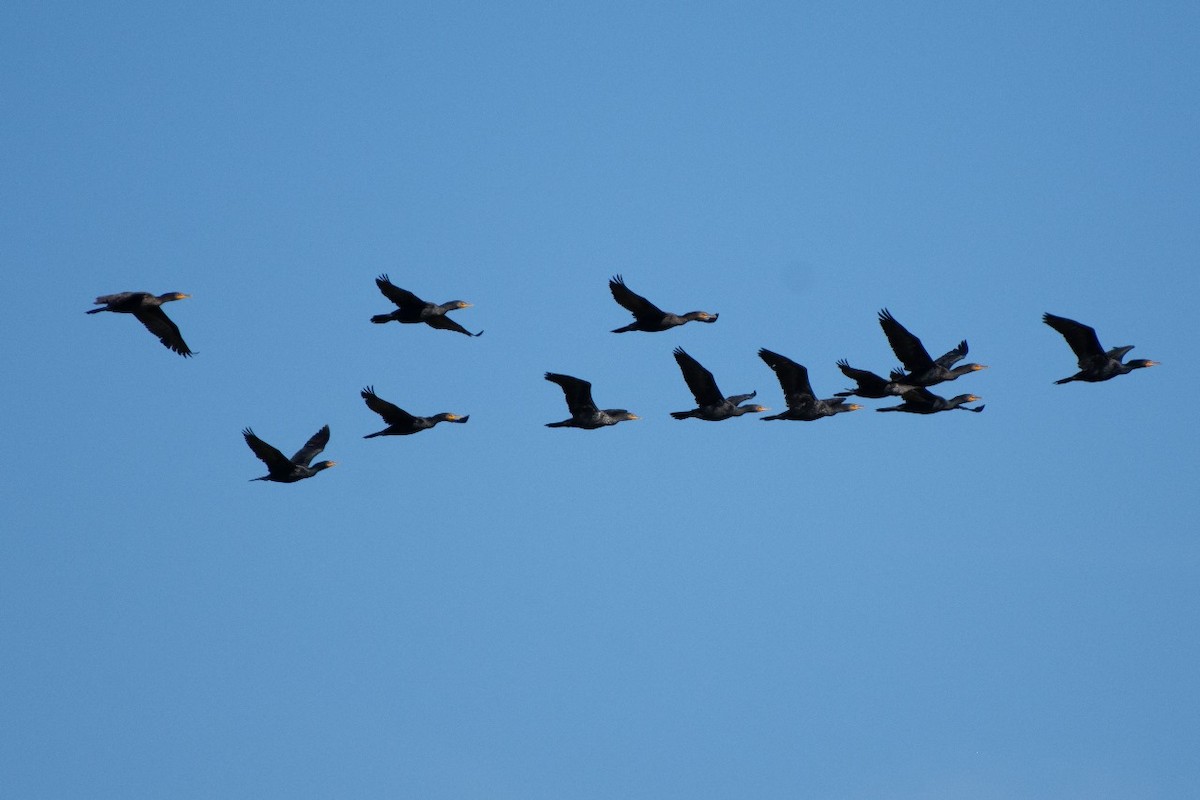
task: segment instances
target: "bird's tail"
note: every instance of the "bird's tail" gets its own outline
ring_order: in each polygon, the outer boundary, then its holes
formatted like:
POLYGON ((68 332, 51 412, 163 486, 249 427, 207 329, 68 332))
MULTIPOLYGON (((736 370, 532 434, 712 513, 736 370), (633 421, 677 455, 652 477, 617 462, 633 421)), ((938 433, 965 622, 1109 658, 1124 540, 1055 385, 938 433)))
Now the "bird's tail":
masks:
POLYGON ((107 307, 102 307, 100 308, 96 308, 88 310, 84 313, 93 314, 98 313, 109 310, 107 307))
POLYGON ((394 318, 388 314, 381 314, 379 315, 375 315, 370 318, 370 321, 373 323, 380 324, 388 322, 394 318))

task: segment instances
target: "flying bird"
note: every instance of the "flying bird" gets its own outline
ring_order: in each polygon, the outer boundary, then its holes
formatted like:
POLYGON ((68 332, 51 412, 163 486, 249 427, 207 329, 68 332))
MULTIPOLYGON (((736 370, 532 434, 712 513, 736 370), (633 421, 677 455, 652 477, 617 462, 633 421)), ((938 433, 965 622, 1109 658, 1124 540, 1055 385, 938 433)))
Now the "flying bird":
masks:
POLYGON ((784 393, 787 410, 779 414, 761 417, 763 421, 776 420, 813 421, 823 417, 832 416, 839 413, 858 410, 863 407, 855 403, 845 404, 845 397, 818 399, 811 387, 806 367, 786 357, 763 348, 758 351, 759 357, 775 372, 784 393))
POLYGON ((879 311, 879 322, 893 350, 909 374, 893 372, 891 376, 893 382, 902 383, 910 387, 925 387, 952 380, 971 372, 986 369, 985 365, 973 363, 950 368, 967 355, 968 349, 965 339, 959 345, 936 359, 931 357, 919 338, 910 332, 885 309, 879 311))
POLYGON ((1104 350, 1099 341, 1095 329, 1077 321, 1045 313, 1042 320, 1062 335, 1077 357, 1080 371, 1074 375, 1055 381, 1056 385, 1074 381, 1101 382, 1140 368, 1155 366, 1160 362, 1144 359, 1136 359, 1126 363, 1121 360, 1134 346, 1130 345, 1104 350))
POLYGON ((719 421, 749 413, 756 413, 769 410, 765 407, 757 404, 739 405, 756 396, 756 392, 725 397, 720 391, 711 372, 703 366, 680 347, 676 347, 673 353, 685 380, 696 401, 698 408, 687 411, 671 412, 671 416, 676 419, 696 418, 709 421, 719 421))
POLYGON ((948 399, 939 396, 922 387, 917 387, 904 392, 901 396, 904 402, 896 406, 877 408, 877 412, 900 412, 920 414, 932 414, 945 411, 960 410, 975 412, 980 412, 986 407, 982 405, 969 409, 965 404, 983 399, 973 394, 964 394, 948 399))
POLYGON ((285 483, 291 483, 314 476, 319 472, 336 464, 332 461, 322 461, 309 466, 312 459, 324 449, 330 438, 330 430, 327 424, 310 438, 303 447, 288 459, 277 449, 258 438, 250 428, 243 429, 243 435, 247 444, 257 457, 266 464, 269 474, 251 480, 258 480, 285 483))
POLYGON ((382 324, 393 320, 407 324, 424 323, 436 329, 455 331, 468 336, 481 336, 483 331, 473 334, 445 314, 450 311, 469 307, 473 304, 460 300, 456 300, 438 305, 425 301, 409 291, 398 287, 390 282, 388 275, 384 274, 376 278, 376 283, 381 293, 398 307, 396 311, 372 316, 371 323, 382 324))
POLYGON ((100 296, 95 299, 94 303, 105 307, 87 310, 88 315, 107 311, 119 313, 131 313, 169 349, 185 357, 194 355, 183 339, 177 326, 165 313, 161 307, 163 303, 190 298, 188 294, 172 292, 156 296, 145 292, 124 292, 115 294, 100 296))
POLYGON ((913 387, 904 385, 893 380, 886 379, 870 371, 851 367, 846 359, 838 360, 837 365, 844 375, 857 382, 857 386, 853 389, 835 393, 836 397, 845 397, 856 396, 879 399, 898 395, 913 387))
POLYGON ((700 311, 693 311, 682 315, 678 315, 664 311, 643 297, 635 293, 626 286, 621 275, 615 275, 609 282, 609 287, 616 302, 632 313, 635 318, 634 322, 611 332, 618 333, 633 331, 660 332, 693 321, 700 321, 710 323, 716 322, 719 314, 700 311))
POLYGON ((564 421, 546 424, 547 427, 571 427, 591 430, 617 424, 618 422, 638 419, 638 417, 625 409, 598 409, 592 398, 590 382, 570 376, 547 372, 544 377, 562 388, 571 417, 564 421))
POLYGON ((401 409, 395 405, 378 397, 372 386, 367 386, 360 393, 368 408, 381 416, 388 427, 380 431, 362 437, 369 438, 390 435, 408 435, 432 428, 440 422, 467 423, 469 416, 443 412, 430 417, 415 416, 401 409))

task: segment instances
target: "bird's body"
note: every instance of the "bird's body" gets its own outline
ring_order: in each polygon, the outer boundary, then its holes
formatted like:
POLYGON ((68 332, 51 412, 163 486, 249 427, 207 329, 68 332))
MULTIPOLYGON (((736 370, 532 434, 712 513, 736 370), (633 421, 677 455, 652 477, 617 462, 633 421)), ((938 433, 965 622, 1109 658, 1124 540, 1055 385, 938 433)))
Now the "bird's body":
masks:
POLYGON ((839 369, 849 378, 856 381, 857 385, 855 389, 835 393, 835 397, 846 397, 857 396, 868 398, 880 399, 899 395, 911 387, 895 381, 886 379, 872 372, 852 367, 843 359, 836 362, 839 369))
POLYGON ((700 311, 694 311, 681 315, 664 311, 643 297, 635 293, 626 286, 621 275, 616 275, 609 282, 609 288, 616 302, 633 314, 635 321, 611 332, 620 333, 633 331, 652 332, 661 332, 684 324, 691 321, 699 321, 710 323, 716 322, 719 314, 700 311))
POLYGON ((901 412, 927 415, 945 411, 958 410, 970 411, 978 413, 985 409, 983 405, 972 408, 965 407, 965 403, 976 402, 982 398, 972 394, 964 394, 948 399, 939 396, 922 387, 917 387, 905 392, 901 395, 904 402, 899 405, 875 409, 880 412, 901 412))
POLYGON ((763 348, 758 351, 759 357, 775 372, 784 393, 787 410, 778 414, 762 417, 764 421, 773 420, 814 421, 820 418, 861 409, 858 404, 845 404, 845 397, 838 397, 827 399, 818 399, 812 389, 806 367, 788 358, 763 348))
POLYGON ((183 293, 175 292, 158 295, 142 292, 125 292, 115 294, 100 296, 95 299, 94 303, 105 307, 87 310, 86 314, 93 314, 107 311, 111 312, 132 314, 152 333, 157 336, 163 345, 182 356, 189 357, 194 355, 183 339, 177 326, 165 313, 161 307, 163 303, 184 299, 191 296, 183 293))
POLYGON ((1158 362, 1144 359, 1136 359, 1126 363, 1121 360, 1134 347, 1130 345, 1104 350, 1099 341, 1094 328, 1073 320, 1046 313, 1043 317, 1043 321, 1062 335, 1077 357, 1080 371, 1074 375, 1055 381, 1056 385, 1074 381, 1101 382, 1130 372, 1136 369, 1159 365, 1158 362))
POLYGON ((671 412, 671 416, 678 420, 693 418, 709 421, 720 421, 750 413, 759 413, 769 409, 757 404, 739 405, 756 396, 756 392, 726 397, 721 393, 711 372, 678 346, 673 353, 685 380, 696 401, 698 407, 689 411, 671 412))
POLYGON ((364 438, 393 435, 408 435, 432 428, 440 422, 467 423, 469 415, 458 415, 451 413, 441 413, 428 417, 415 416, 380 398, 375 393, 373 387, 366 387, 360 393, 369 408, 381 416, 388 427, 380 431, 364 436, 364 438))
POLYGON ((591 430, 613 425, 623 421, 639 419, 638 417, 625 409, 598 409, 592 398, 590 382, 570 376, 547 372, 544 377, 562 388, 572 418, 558 422, 545 424, 549 427, 571 427, 591 430))
POLYGON ((310 465, 311 460, 324 449, 330 438, 330 430, 327 424, 310 438, 303 447, 289 459, 277 449, 258 438, 250 428, 244 429, 243 435, 247 444, 255 455, 267 465, 269 471, 267 475, 252 479, 272 482, 291 483, 311 477, 324 469, 337 465, 332 461, 323 461, 310 465))
POLYGON ((879 322, 894 352, 903 364, 907 374, 897 371, 891 373, 891 382, 906 388, 925 387, 952 380, 971 372, 986 369, 985 365, 973 363, 951 368, 956 363, 967 355, 968 349, 967 343, 964 339, 958 346, 936 359, 931 357, 919 338, 912 334, 885 309, 879 311, 879 322))
POLYGON ((376 283, 381 293, 397 306, 397 310, 389 313, 372 316, 370 321, 379 325, 393 320, 405 324, 414 324, 423 323, 437 329, 454 331, 469 336, 481 336, 483 331, 473 334, 445 314, 450 311, 470 307, 470 303, 460 300, 451 301, 440 305, 425 301, 414 294, 391 283, 387 275, 383 274, 376 278, 376 283))

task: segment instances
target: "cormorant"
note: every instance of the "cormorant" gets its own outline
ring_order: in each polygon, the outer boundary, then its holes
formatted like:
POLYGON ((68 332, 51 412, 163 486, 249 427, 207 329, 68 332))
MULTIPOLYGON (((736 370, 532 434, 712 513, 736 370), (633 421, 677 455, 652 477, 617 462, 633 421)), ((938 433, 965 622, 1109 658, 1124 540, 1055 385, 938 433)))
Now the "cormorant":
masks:
POLYGON ((825 399, 817 399, 811 387, 806 367, 786 357, 765 349, 758 350, 758 355, 776 374, 784 394, 787 410, 779 414, 761 417, 762 420, 781 420, 810 421, 844 412, 858 410, 863 407, 853 403, 846 405, 844 397, 825 399))
POLYGON ((909 374, 893 372, 891 381, 913 387, 925 387, 952 380, 971 372, 986 369, 985 365, 973 363, 949 368, 967 355, 967 343, 964 339, 958 346, 935 360, 929 354, 918 337, 912 334, 885 309, 879 311, 879 322, 893 350, 909 374))
POLYGON ((631 312, 636 319, 632 324, 611 331, 617 333, 633 331, 660 332, 696 320, 708 323, 716 322, 719 314, 700 311, 693 311, 683 315, 678 315, 664 311, 643 297, 630 290, 625 284, 621 275, 615 275, 609 282, 609 287, 616 302, 631 312))
POLYGON ((1094 328, 1073 320, 1045 313, 1042 320, 1061 334, 1065 339, 1077 357, 1080 371, 1074 375, 1055 381, 1056 385, 1074 381, 1101 382, 1129 372, 1135 369, 1156 366, 1159 362, 1139 358, 1124 364, 1122 360, 1134 345, 1118 347, 1105 351, 1099 341, 1094 328))
POLYGON ((473 334, 445 314, 450 311, 469 307, 473 305, 459 299, 438 305, 423 300, 411 292, 396 286, 390 282, 388 275, 384 274, 376 278, 376 283, 382 294, 399 307, 397 310, 387 314, 373 315, 370 322, 381 324, 394 320, 403 323, 424 323, 434 328, 458 332, 468 336, 481 336, 483 331, 473 334))
POLYGON ((742 406, 740 404, 756 396, 756 392, 726 397, 721 393, 711 372, 703 366, 680 347, 676 347, 673 353, 685 380, 696 401, 698 408, 688 411, 671 412, 671 416, 676 419, 696 418, 709 421, 719 421, 749 413, 756 413, 768 410, 765 406, 754 404, 742 406))
POLYGON ((879 408, 875 411, 884 412, 901 412, 921 414, 931 414, 944 411, 957 410, 980 412, 986 407, 982 405, 972 408, 968 408, 963 404, 983 399, 973 394, 964 394, 948 399, 936 395, 921 386, 904 392, 901 396, 904 401, 901 405, 879 408))
POLYGON ((881 377, 873 372, 851 367, 846 359, 837 361, 838 368, 849 378, 856 381, 857 385, 855 389, 834 393, 838 397, 858 396, 866 398, 885 398, 901 394, 910 387, 881 377))
POLYGON ((367 386, 360 393, 369 408, 381 416, 388 427, 383 430, 362 437, 369 438, 388 435, 408 435, 434 427, 439 422, 467 423, 469 415, 460 416, 452 413, 442 413, 429 417, 414 416, 376 395, 372 386, 367 386))
POLYGON ((290 483, 311 477, 329 467, 335 466, 336 462, 330 461, 322 461, 309 466, 311 460, 323 450, 330 437, 330 430, 327 424, 310 438, 303 447, 289 460, 277 449, 257 437, 250 428, 244 429, 243 434, 248 445, 257 457, 265 463, 269 471, 267 475, 250 480, 257 480, 290 483))
POLYGON ((106 306, 89 310, 85 313, 92 314, 107 311, 132 314, 169 349, 185 357, 194 355, 184 341, 177 326, 167 316, 161 308, 162 303, 189 298, 188 294, 172 292, 156 296, 145 292, 126 292, 96 297, 94 303, 106 306))
POLYGON ((571 427, 587 429, 595 429, 616 424, 622 421, 639 419, 637 416, 624 409, 611 409, 599 410, 592 399, 590 382, 570 376, 547 372, 544 376, 546 380, 558 384, 563 391, 572 418, 559 422, 546 424, 547 427, 571 427))

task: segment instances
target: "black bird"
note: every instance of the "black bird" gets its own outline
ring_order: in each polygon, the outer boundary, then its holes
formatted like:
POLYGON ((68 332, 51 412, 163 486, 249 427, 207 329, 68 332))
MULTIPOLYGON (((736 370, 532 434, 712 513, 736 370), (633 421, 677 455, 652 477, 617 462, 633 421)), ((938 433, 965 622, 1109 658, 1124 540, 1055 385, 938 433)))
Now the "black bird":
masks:
POLYGON ((436 329, 450 330, 469 336, 481 336, 483 331, 473 334, 445 314, 450 311, 469 307, 473 304, 460 300, 452 301, 439 305, 423 300, 411 292, 396 286, 390 282, 388 275, 384 274, 376 278, 376 284, 383 295, 398 306, 397 310, 387 314, 373 315, 370 322, 381 324, 394 320, 403 323, 424 323, 436 329))
POLYGON ((369 408, 381 416, 388 427, 383 430, 362 437, 369 438, 388 435, 408 435, 432 428, 440 422, 467 423, 469 415, 461 416, 445 412, 429 417, 415 416, 380 398, 375 393, 373 387, 367 386, 360 393, 369 408))
POLYGON ((849 378, 856 381, 857 385, 855 389, 834 393, 838 397, 858 396, 866 398, 885 398, 901 394, 907 389, 912 387, 883 378, 872 372, 851 367, 846 360, 842 359, 837 362, 839 369, 849 378))
POLYGON ((749 413, 756 413, 768 410, 765 406, 754 404, 744 406, 740 404, 756 396, 756 392, 726 397, 721 393, 711 372, 703 366, 680 347, 676 347, 673 353, 685 380, 696 401, 698 408, 687 411, 671 412, 671 416, 676 419, 696 418, 708 421, 719 421, 749 413))
POLYGON ((89 310, 85 313, 92 314, 107 311, 132 314, 169 349, 185 357, 194 355, 184 341, 176 324, 170 320, 161 308, 162 303, 189 298, 188 294, 172 292, 156 296, 145 292, 126 292, 96 297, 94 303, 106 306, 89 310))
POLYGON ((787 410, 779 414, 762 417, 762 420, 781 420, 810 421, 844 412, 858 410, 863 407, 853 403, 846 405, 844 397, 825 399, 817 399, 811 387, 806 367, 786 357, 765 349, 758 350, 758 355, 776 374, 784 394, 787 410))
POLYGON ((901 412, 921 414, 931 414, 944 411, 957 410, 980 412, 986 407, 982 405, 972 408, 968 408, 963 404, 983 399, 973 394, 964 394, 948 399, 935 395, 923 387, 917 387, 904 392, 901 396, 904 401, 901 405, 879 408, 875 411, 884 412, 901 412))
POLYGON ((1094 328, 1073 320, 1045 313, 1042 320, 1063 336, 1077 357, 1080 373, 1055 381, 1056 385, 1074 381, 1101 382, 1136 369, 1155 366, 1160 362, 1138 358, 1125 364, 1122 360, 1134 345, 1118 347, 1105 351, 1099 341, 1094 328))
POLYGON ((879 322, 893 350, 908 371, 907 375, 897 372, 892 373, 892 381, 912 387, 925 387, 952 380, 962 375, 987 368, 975 362, 950 369, 950 367, 966 356, 968 348, 965 339, 956 347, 935 360, 929 354, 918 337, 912 334, 885 309, 879 311, 879 322))
POLYGON ((310 438, 303 447, 288 459, 277 449, 258 438, 249 427, 243 430, 243 435, 248 445, 257 457, 265 463, 269 471, 267 475, 250 480, 258 480, 289 483, 312 477, 324 469, 335 466, 336 462, 330 461, 322 461, 309 466, 311 460, 323 450, 330 437, 330 430, 327 424, 310 438))
POLYGON ((599 410, 593 401, 590 382, 566 375, 547 372, 544 376, 546 380, 558 384, 563 391, 572 418, 559 422, 546 424, 547 427, 572 427, 586 429, 595 429, 616 424, 622 421, 639 419, 637 416, 624 409, 611 409, 599 410))
POLYGON ((660 332, 696 320, 708 323, 716 322, 719 314, 700 311, 693 311, 683 315, 678 315, 664 311, 643 297, 630 290, 625 284, 620 274, 609 280, 609 287, 615 300, 634 315, 635 321, 628 325, 611 331, 617 333, 633 331, 660 332))

